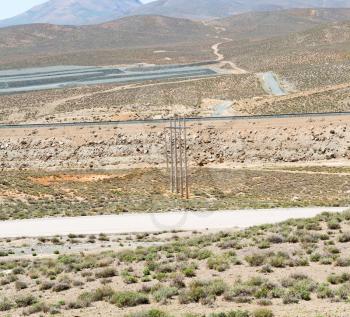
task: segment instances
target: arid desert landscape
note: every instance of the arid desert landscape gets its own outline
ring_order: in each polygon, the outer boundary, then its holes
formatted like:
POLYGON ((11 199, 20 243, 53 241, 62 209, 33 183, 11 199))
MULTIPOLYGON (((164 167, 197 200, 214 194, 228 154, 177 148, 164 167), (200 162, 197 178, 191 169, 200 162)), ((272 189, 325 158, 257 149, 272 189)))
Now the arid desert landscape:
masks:
POLYGON ((192 3, 180 0, 160 0, 143 3, 137 0, 52 0, 42 2, 25 13, 0 21, 0 316, 137 317, 348 317, 350 307, 350 1, 298 1, 250 0, 243 3, 226 0, 197 0, 192 3))

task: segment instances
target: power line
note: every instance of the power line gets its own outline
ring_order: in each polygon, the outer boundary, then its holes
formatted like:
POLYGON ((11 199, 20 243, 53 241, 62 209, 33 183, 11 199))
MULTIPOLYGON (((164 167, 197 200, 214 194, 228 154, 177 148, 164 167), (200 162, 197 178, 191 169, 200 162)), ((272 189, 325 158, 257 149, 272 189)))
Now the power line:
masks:
POLYGON ((165 151, 167 166, 167 170, 169 174, 170 186, 172 193, 180 195, 183 198, 189 199, 189 184, 188 161, 187 134, 186 119, 175 118, 175 119, 170 120, 169 125, 166 129, 165 138, 165 151))

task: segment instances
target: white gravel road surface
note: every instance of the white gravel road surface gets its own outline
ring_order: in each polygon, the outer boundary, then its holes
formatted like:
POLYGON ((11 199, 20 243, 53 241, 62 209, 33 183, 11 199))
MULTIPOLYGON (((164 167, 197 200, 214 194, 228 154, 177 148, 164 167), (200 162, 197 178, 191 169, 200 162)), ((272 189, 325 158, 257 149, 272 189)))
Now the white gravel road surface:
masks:
POLYGON ((178 212, 160 213, 128 214, 105 216, 82 217, 68 218, 49 218, 9 221, 0 222, 0 237, 33 237, 75 234, 95 234, 104 233, 108 234, 117 233, 136 233, 154 232, 176 230, 203 230, 207 229, 211 230, 222 229, 245 228, 256 225, 277 223, 283 221, 293 218, 306 218, 313 217, 325 211, 332 212, 340 212, 349 208, 347 207, 336 208, 322 207, 322 208, 317 207, 313 208, 304 208, 245 210, 219 211, 211 212, 178 212))

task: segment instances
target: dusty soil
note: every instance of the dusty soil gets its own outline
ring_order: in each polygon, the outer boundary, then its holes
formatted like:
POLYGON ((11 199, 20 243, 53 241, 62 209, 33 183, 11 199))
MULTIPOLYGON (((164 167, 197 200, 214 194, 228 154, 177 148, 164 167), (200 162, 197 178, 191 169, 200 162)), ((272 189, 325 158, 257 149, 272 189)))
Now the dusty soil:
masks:
POLYGON ((72 182, 84 183, 89 182, 94 182, 112 178, 116 178, 116 176, 107 175, 95 174, 91 174, 87 175, 63 175, 45 176, 36 178, 32 178, 33 183, 34 183, 47 186, 59 183, 72 182))

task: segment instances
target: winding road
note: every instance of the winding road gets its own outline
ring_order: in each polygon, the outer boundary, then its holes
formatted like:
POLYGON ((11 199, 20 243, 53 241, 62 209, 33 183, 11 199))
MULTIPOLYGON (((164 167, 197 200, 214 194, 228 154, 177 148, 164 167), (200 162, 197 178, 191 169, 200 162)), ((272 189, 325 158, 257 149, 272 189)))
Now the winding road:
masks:
MULTIPOLYGON (((231 61, 226 61, 224 55, 220 51, 220 46, 227 43, 233 42, 233 39, 228 38, 224 37, 220 37, 221 33, 227 30, 224 28, 216 27, 217 32, 218 36, 222 41, 211 46, 212 51, 216 57, 216 61, 220 63, 218 67, 224 67, 228 65, 233 69, 232 74, 246 74, 249 72, 239 67, 231 61)), ((276 96, 283 96, 288 93, 283 89, 278 80, 276 75, 272 71, 264 73, 256 74, 260 80, 264 90, 269 94, 276 96)), ((206 23, 203 24, 207 25, 206 23)))
POLYGON ((247 71, 243 69, 238 67, 236 64, 231 61, 226 61, 224 55, 220 53, 220 46, 227 43, 232 42, 232 39, 226 38, 222 38, 223 41, 215 44, 211 47, 215 56, 217 57, 216 61, 219 62, 220 62, 219 67, 224 67, 222 66, 230 65, 232 69, 232 73, 235 74, 245 74, 248 72, 247 71))
POLYGON ((102 233, 111 234, 134 233, 146 233, 176 230, 210 230, 241 229, 257 225, 278 223, 293 218, 308 218, 313 217, 325 211, 330 212, 341 212, 347 210, 348 207, 315 207, 311 208, 267 209, 221 211, 209 212, 183 212, 128 214, 105 216, 79 217, 71 218, 50 218, 8 221, 0 222, 0 238, 33 237, 62 235, 75 234, 97 234, 102 233))

